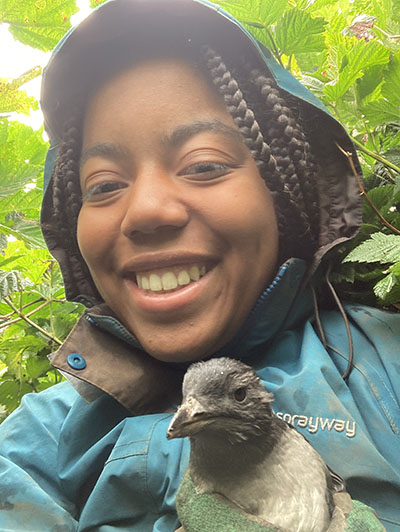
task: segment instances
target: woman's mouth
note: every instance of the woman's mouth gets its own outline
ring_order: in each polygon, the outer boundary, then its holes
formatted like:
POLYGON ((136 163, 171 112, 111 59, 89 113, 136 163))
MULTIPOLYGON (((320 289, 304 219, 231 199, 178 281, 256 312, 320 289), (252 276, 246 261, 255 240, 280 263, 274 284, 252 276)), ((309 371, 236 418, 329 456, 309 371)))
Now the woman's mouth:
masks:
POLYGON ((207 273, 207 267, 203 264, 192 264, 190 265, 182 265, 149 271, 138 273, 136 273, 136 282, 139 288, 151 293, 165 293, 177 290, 189 284, 197 281, 207 273))

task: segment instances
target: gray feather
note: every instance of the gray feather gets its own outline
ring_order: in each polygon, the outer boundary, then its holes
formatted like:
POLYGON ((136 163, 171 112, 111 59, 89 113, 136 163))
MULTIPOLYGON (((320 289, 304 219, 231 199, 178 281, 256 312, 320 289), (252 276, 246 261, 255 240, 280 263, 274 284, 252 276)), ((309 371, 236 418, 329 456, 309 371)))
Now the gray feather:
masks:
POLYGON ((253 369, 239 361, 227 358, 216 358, 203 362, 198 362, 190 366, 184 378, 182 391, 183 401, 170 424, 167 434, 168 439, 189 436, 191 445, 189 471, 198 493, 211 493, 220 494, 248 515, 291 532, 323 532, 328 528, 332 513, 332 492, 339 484, 332 482, 330 471, 320 456, 299 432, 274 415, 271 406, 273 394, 269 393, 253 369))

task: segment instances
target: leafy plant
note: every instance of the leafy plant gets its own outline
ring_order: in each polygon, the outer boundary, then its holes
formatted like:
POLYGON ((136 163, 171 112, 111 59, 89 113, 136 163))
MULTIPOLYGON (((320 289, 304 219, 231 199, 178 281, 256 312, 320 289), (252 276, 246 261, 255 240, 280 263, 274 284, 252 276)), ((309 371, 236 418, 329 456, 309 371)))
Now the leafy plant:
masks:
POLYGON ((321 99, 328 109, 346 128, 358 149, 364 176, 364 184, 360 183, 360 191, 364 196, 364 224, 358 239, 340 248, 330 257, 334 265, 332 276, 342 297, 374 305, 400 308, 399 272, 400 268, 400 150, 400 4, 398 0, 361 0, 332 2, 327 0, 225 0, 217 3, 238 18, 257 39, 270 49, 279 63, 286 68, 321 99), (383 243, 387 238, 397 243, 388 261, 383 243), (373 259, 370 253, 371 245, 377 248, 373 259))
MULTIPOLYGON (((400 308, 400 77, 400 0, 337 0, 223 0, 218 3, 241 21, 256 38, 272 51, 278 61, 320 98, 330 111, 346 128, 358 149, 364 177, 359 190, 364 196, 364 223, 358 238, 338 249, 331 257, 333 268, 331 277, 344 298, 392 308, 400 308)), ((23 89, 25 83, 41 73, 41 67, 34 66, 14 80, 0 78, 0 417, 12 411, 26 392, 41 390, 61 380, 48 364, 47 355, 63 341, 82 311, 81 306, 65 301, 59 268, 46 249, 38 223, 43 184, 43 167, 47 144, 42 138, 42 130, 36 131, 9 117, 11 112, 28 113, 39 106, 23 89)), ((28 46, 50 51, 70 27, 70 16, 78 10, 74 0, 0 0, 0 24, 6 23, 14 37, 28 46)), ((100 5, 104 0, 91 0, 91 8, 100 5)))

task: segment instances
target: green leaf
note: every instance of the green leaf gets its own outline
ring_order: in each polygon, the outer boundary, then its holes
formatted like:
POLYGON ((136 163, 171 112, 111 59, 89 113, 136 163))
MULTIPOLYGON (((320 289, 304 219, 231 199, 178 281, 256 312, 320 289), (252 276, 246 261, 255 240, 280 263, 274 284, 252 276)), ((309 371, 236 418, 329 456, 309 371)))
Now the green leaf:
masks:
POLYGON ((5 80, 0 80, 0 113, 18 112, 17 113, 29 114, 31 109, 38 110, 38 103, 35 98, 28 96, 26 92, 17 89, 12 82, 10 83, 5 80))
POLYGON ((319 52, 324 51, 325 43, 323 34, 326 22, 322 17, 313 18, 309 12, 292 9, 284 13, 283 17, 278 21, 275 31, 276 42, 281 52, 289 56, 293 54, 312 52, 319 52))
POLYGON ((372 3, 374 7, 374 12, 379 21, 379 25, 381 25, 385 24, 386 20, 391 16, 392 12, 392 0, 372 0, 372 3))
POLYGON ((333 101, 335 102, 341 98, 359 78, 363 77, 365 69, 373 67, 377 65, 383 65, 387 64, 391 52, 381 44, 376 41, 372 41, 366 42, 363 40, 358 41, 355 37, 348 39, 348 43, 352 45, 344 56, 342 56, 342 62, 340 66, 338 78, 327 84, 324 89, 325 94, 333 101))
POLYGON ((43 169, 43 165, 47 149, 47 144, 43 140, 40 132, 35 132, 30 127, 18 122, 9 122, 7 125, 7 142, 0 145, 0 198, 3 198, 21 190, 24 185, 25 185, 38 175, 43 169))
POLYGON ((32 387, 27 383, 23 382, 19 382, 11 380, 6 380, 0 383, 0 404, 5 406, 7 411, 10 413, 17 407, 23 395, 33 391, 32 387))
POLYGON ((382 89, 382 95, 386 100, 398 105, 400 104, 400 52, 392 57, 388 68, 385 74, 384 81, 382 89))
POLYGON ((343 262, 354 262, 369 263, 378 262, 382 264, 394 263, 400 260, 400 235, 387 235, 383 233, 373 233, 369 239, 362 243, 350 252, 343 260, 343 262))
POLYGON ((4 298, 15 292, 22 290, 32 283, 27 279, 22 276, 19 271, 15 270, 8 271, 0 270, 0 299, 4 298))
POLYGON ((71 26, 69 19, 71 15, 79 11, 74 0, 25 0, 22 2, 19 0, 0 0, 0 22, 9 23, 9 30, 16 39, 27 45, 43 50, 52 50, 61 38, 71 26))
POLYGON ((400 302, 400 277, 395 275, 394 273, 391 273, 385 277, 377 283, 374 287, 374 292, 377 297, 385 304, 394 304, 400 302))
POLYGON ((20 282, 20 276, 18 271, 13 271, 7 272, 0 270, 0 300, 10 295, 10 294, 19 290, 21 285, 20 282))
POLYGON ((107 0, 90 0, 90 6, 91 8, 95 8, 104 3, 107 0))
MULTIPOLYGON (((41 67, 34 67, 27 72, 17 78, 10 81, 6 79, 0 79, 0 113, 5 113, 14 112, 28 114, 31 109, 38 110, 38 103, 36 99, 27 95, 25 91, 18 90, 20 86, 35 78, 41 74, 41 67)), ((2 139, 0 134, 0 144, 4 143, 2 139)))
POLYGON ((263 28, 277 22, 287 8, 288 4, 287 0, 282 0, 278 2, 275 0, 249 0, 245 1, 237 0, 224 0, 217 3, 241 22, 257 28, 263 28))
POLYGON ((47 358, 36 356, 31 356, 26 362, 26 370, 30 379, 36 379, 43 375, 52 368, 47 358))
POLYGON ((370 127, 375 127, 380 124, 389 122, 394 121, 400 121, 400 106, 390 101, 388 101, 382 98, 382 99, 368 103, 364 108, 363 106, 363 112, 366 117, 370 127))
POLYGON ((24 255, 15 255, 17 256, 8 257, 7 259, 1 260, 0 261, 0 268, 2 268, 2 269, 7 265, 11 263, 15 263, 15 261, 19 259, 24 257, 24 255))
MULTIPOLYGON (((393 208, 400 200, 398 191, 396 192, 396 185, 386 185, 384 186, 377 186, 368 192, 368 196, 371 201, 388 222, 395 226, 400 226, 400 215, 397 209, 393 210, 393 208)), ((363 205, 363 216, 364 224, 371 223, 376 225, 380 223, 377 216, 368 203, 364 200, 363 205)))

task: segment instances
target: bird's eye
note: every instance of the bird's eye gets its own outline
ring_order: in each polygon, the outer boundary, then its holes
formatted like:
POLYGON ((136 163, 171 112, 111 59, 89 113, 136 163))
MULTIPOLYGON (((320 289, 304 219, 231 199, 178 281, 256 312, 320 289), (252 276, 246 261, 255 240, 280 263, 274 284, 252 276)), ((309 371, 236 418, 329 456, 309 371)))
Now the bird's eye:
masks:
POLYGON ((246 388, 244 387, 242 387, 235 390, 234 395, 235 399, 239 402, 243 402, 246 397, 246 388))

